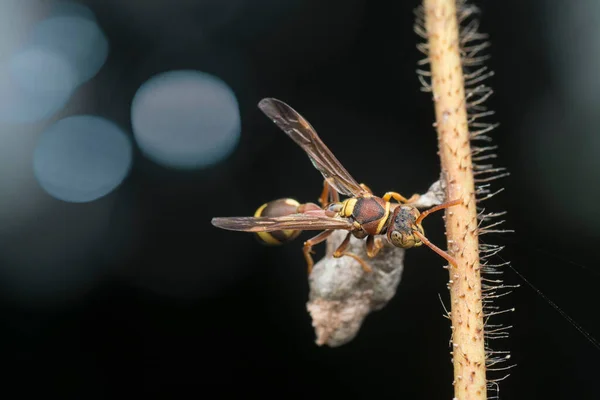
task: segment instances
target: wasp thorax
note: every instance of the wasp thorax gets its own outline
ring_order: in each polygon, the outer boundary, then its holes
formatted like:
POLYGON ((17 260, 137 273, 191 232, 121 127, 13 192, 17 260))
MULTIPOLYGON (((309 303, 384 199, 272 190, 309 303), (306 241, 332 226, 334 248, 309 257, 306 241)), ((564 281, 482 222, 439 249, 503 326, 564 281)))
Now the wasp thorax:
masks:
MULTIPOLYGON (((286 198, 282 198, 264 204, 256 210, 254 217, 277 217, 289 215, 297 213, 300 206, 300 203, 293 199, 286 198)), ((269 245, 280 245, 293 240, 302 232, 298 230, 281 230, 283 231, 259 232, 254 234, 261 243, 269 245)))
POLYGON ((420 214, 418 210, 415 207, 402 205, 404 206, 398 206, 391 215, 391 220, 387 232, 387 237, 390 243, 397 247, 406 248, 416 247, 422 245, 422 242, 418 236, 413 232, 417 231, 424 235, 424 231, 421 225, 415 223, 420 214))

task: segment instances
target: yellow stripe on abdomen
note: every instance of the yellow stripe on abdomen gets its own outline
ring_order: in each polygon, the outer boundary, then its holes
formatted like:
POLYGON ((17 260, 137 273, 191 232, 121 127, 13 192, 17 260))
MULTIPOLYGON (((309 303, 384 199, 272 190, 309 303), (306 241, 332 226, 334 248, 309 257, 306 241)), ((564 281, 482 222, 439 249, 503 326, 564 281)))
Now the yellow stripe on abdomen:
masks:
POLYGON ((254 217, 260 217, 263 215, 261 215, 264 209, 267 207, 268 203, 265 203, 257 209, 254 215, 254 217))
POLYGON ((281 245, 282 243, 274 237, 268 232, 256 232, 257 236, 266 244, 271 245, 281 245))

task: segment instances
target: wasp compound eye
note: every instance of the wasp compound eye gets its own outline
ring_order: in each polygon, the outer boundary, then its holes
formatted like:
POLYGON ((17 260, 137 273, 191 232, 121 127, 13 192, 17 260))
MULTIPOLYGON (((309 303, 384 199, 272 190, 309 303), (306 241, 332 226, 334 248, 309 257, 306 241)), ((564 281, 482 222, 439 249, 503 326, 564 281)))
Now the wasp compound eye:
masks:
POLYGON ((417 245, 417 240, 414 235, 410 234, 403 233, 398 231, 392 231, 389 237, 390 241, 394 246, 404 248, 409 248, 413 247, 417 245))

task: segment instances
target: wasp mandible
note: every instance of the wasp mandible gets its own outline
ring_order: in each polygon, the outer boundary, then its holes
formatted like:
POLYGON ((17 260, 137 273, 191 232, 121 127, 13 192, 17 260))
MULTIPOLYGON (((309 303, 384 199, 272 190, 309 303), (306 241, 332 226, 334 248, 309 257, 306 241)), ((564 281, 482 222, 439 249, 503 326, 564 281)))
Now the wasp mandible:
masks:
POLYGON ((348 172, 323 142, 309 122, 291 107, 282 101, 272 98, 265 98, 259 102, 258 107, 282 130, 305 151, 315 168, 320 171, 324 178, 324 188, 320 198, 321 206, 311 203, 301 204, 292 199, 281 199, 265 204, 258 209, 253 217, 221 217, 212 219, 212 224, 217 227, 229 230, 251 232, 258 234, 261 240, 269 244, 279 244, 295 239, 302 230, 319 230, 323 231, 304 243, 303 252, 310 273, 314 264, 311 254, 313 246, 324 241, 336 230, 348 230, 347 236, 333 254, 334 257, 348 256, 359 262, 365 272, 370 272, 371 268, 361 257, 347 251, 351 236, 361 239, 366 238, 366 250, 369 258, 375 257, 383 245, 382 239, 375 236, 384 235, 392 245, 406 249, 425 244, 455 267, 456 263, 454 258, 430 242, 425 236, 422 224, 423 219, 433 212, 459 204, 462 200, 454 200, 436 206, 421 213, 415 206, 411 205, 419 196, 415 194, 408 199, 396 192, 387 192, 381 197, 376 197, 366 185, 358 183, 348 172), (339 195, 346 196, 346 200, 340 201, 339 195))

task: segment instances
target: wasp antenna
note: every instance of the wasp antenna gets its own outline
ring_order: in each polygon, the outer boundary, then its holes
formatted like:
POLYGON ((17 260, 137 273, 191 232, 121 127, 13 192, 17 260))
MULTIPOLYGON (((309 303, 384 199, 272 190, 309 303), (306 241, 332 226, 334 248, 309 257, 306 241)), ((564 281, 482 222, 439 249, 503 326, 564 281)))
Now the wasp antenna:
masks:
POLYGON ((414 234, 426 245, 439 255, 447 260, 452 266, 456 268, 457 266, 457 262, 455 258, 451 256, 446 252, 441 249, 428 240, 424 235, 417 231, 414 231, 414 234))
POLYGON ((415 222, 417 225, 421 223, 422 220, 430 214, 437 211, 448 208, 452 206, 460 204, 462 201, 461 199, 458 199, 451 201, 438 205, 423 212, 420 215, 415 222))

